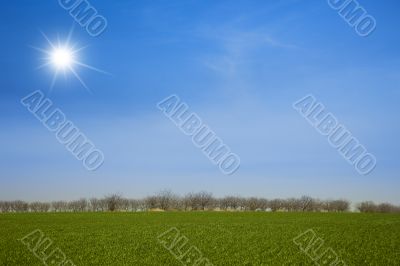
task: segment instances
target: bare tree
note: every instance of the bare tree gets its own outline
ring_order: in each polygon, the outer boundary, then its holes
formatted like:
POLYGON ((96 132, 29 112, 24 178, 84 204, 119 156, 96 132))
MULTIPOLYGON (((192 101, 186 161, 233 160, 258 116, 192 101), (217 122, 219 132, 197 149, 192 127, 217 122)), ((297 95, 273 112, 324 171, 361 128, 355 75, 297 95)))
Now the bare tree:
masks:
POLYGON ((268 200, 264 198, 259 198, 259 208, 264 211, 268 208, 268 200))
POLYGON ((228 201, 227 202, 226 197, 222 198, 217 198, 217 208, 219 208, 221 210, 227 210, 229 206, 228 201))
POLYGON ((190 193, 185 196, 182 200, 182 209, 186 210, 190 209, 191 210, 203 210, 210 209, 213 207, 214 203, 214 199, 211 193, 204 191, 200 191, 202 192, 194 193, 190 193))
POLYGON ((367 201, 363 202, 362 201, 359 205, 358 203, 357 209, 361 212, 376 212, 377 210, 377 206, 371 201, 367 201))
POLYGON ((120 200, 119 209, 127 212, 128 210, 129 212, 130 207, 130 203, 128 199, 124 198, 121 198, 120 200))
POLYGON ((108 196, 107 197, 106 195, 105 200, 107 204, 107 210, 110 211, 115 211, 119 209, 121 205, 121 201, 122 197, 118 194, 113 194, 108 196))
POLYGON ((19 200, 15 201, 10 202, 11 209, 15 212, 27 212, 29 209, 29 204, 23 201, 19 200))
POLYGON ((163 210, 167 210, 173 207, 174 203, 177 199, 177 196, 174 194, 169 190, 164 190, 160 192, 159 192, 156 197, 157 201, 157 205, 163 210))
POLYGON ((40 211, 43 212, 48 212, 50 210, 51 206, 51 204, 47 202, 42 202, 40 206, 40 211))
POLYGON ((135 199, 129 199, 128 202, 130 210, 136 212, 139 208, 140 210, 140 201, 135 199))
POLYGON ((29 204, 29 208, 31 212, 39 212, 40 210, 40 202, 32 202, 29 204))
POLYGON ((335 200, 331 201, 332 206, 333 210, 333 211, 340 212, 344 212, 349 210, 350 208, 350 202, 349 202, 345 200, 335 200))
POLYGON ((302 196, 299 202, 301 211, 305 212, 306 211, 312 211, 314 207, 314 199, 308 196, 302 196))
POLYGON ((152 209, 160 207, 158 205, 158 200, 156 196, 149 196, 147 197, 146 197, 144 201, 145 203, 145 208, 148 209, 152 209))
POLYGON ((142 199, 138 200, 137 201, 138 205, 138 209, 136 210, 141 211, 146 211, 148 210, 146 202, 146 200, 142 199))
POLYGON ((182 209, 185 211, 188 211, 192 209, 192 196, 190 192, 189 194, 185 195, 181 200, 182 209))
POLYGON ((262 209, 263 208, 262 203, 259 199, 255 197, 250 197, 252 198, 245 199, 244 203, 245 209, 245 210, 254 211, 258 209, 262 209))
POLYGON ((37 202, 33 202, 29 204, 29 209, 33 212, 47 212, 50 208, 51 205, 49 203, 37 202))
POLYGON ((396 212, 400 212, 400 208, 399 206, 395 206, 389 203, 374 204, 376 203, 369 201, 364 201, 366 202, 361 202, 361 203, 357 205, 357 209, 361 212, 372 213, 372 212, 391 213, 396 212))
POLYGON ((65 212, 68 208, 67 209, 68 203, 64 201, 56 201, 51 203, 53 211, 58 212, 65 212))
POLYGON ((392 213, 397 211, 397 210, 396 206, 393 205, 389 203, 382 203, 377 206, 377 211, 383 213, 392 213))
POLYGON ((90 210, 94 212, 102 211, 101 204, 101 200, 100 200, 96 198, 90 198, 89 203, 90 201, 90 210))
POLYGON ((241 201, 240 197, 236 196, 228 196, 219 200, 220 208, 224 210, 237 210, 241 204, 240 205, 241 201))
MULTIPOLYGON (((119 210, 128 211, 145 211, 150 209, 159 208, 166 210, 210 210, 218 207, 222 210, 231 210, 264 211, 268 210, 277 211, 296 211, 309 212, 313 211, 318 212, 322 211, 333 212, 345 212, 350 210, 350 202, 344 199, 332 200, 321 200, 306 196, 299 198, 278 199, 270 200, 255 197, 245 198, 237 196, 228 196, 217 199, 213 197, 211 193, 204 191, 196 193, 190 193, 181 198, 169 190, 163 190, 155 195, 147 197, 144 199, 126 199, 117 194, 112 194, 101 199, 91 198, 89 201, 84 198, 77 200, 68 202, 62 201, 55 201, 51 203, 37 201, 29 203, 20 200, 10 201, 0 201, 0 212, 45 212, 52 211, 56 212, 67 211, 81 212, 90 211, 115 211, 119 210)), ((396 206, 389 203, 385 203, 377 204, 371 201, 366 201, 358 204, 357 209, 361 212, 374 212, 389 213, 400 212, 400 206, 396 206)))
POLYGON ((107 211, 108 209, 108 203, 106 198, 101 199, 99 201, 99 205, 100 211, 107 211))
POLYGON ((87 210, 88 210, 88 203, 87 199, 83 198, 80 199, 76 202, 78 210, 78 211, 83 212, 87 210))
POLYGON ((274 212, 275 212, 281 209, 283 204, 282 205, 282 200, 278 199, 274 199, 274 200, 269 201, 268 207, 274 212))
POLYGON ((213 199, 212 193, 206 192, 207 191, 202 191, 198 193, 196 193, 196 196, 198 199, 199 206, 201 210, 205 210, 211 207, 213 199))
POLYGON ((68 209, 73 212, 78 212, 79 210, 79 205, 78 201, 74 200, 76 201, 72 201, 68 202, 68 209))
POLYGON ((9 212, 11 209, 11 204, 9 202, 5 201, 0 201, 0 211, 4 213, 7 212, 9 212))
POLYGON ((188 193, 184 198, 184 203, 185 209, 192 210, 198 210, 199 208, 199 204, 198 199, 195 194, 196 193, 188 193))

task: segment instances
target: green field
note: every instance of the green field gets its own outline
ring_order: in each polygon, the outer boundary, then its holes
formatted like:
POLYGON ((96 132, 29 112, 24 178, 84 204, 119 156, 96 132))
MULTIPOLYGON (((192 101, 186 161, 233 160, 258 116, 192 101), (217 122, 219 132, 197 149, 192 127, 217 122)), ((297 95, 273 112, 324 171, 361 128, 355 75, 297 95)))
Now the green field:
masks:
POLYGON ((400 265, 400 215, 384 214, 335 213, 277 213, 243 212, 230 213, 224 212, 164 212, 162 213, 52 213, 0 214, 0 265, 43 265, 42 261, 38 258, 19 240, 34 230, 39 229, 53 241, 53 247, 58 247, 77 265, 183 265, 159 241, 158 236, 172 227, 177 228, 182 236, 186 236, 189 241, 186 247, 195 246, 214 265, 317 265, 292 241, 295 237, 309 229, 313 229, 317 236, 324 240, 322 249, 332 248, 347 265, 400 265))

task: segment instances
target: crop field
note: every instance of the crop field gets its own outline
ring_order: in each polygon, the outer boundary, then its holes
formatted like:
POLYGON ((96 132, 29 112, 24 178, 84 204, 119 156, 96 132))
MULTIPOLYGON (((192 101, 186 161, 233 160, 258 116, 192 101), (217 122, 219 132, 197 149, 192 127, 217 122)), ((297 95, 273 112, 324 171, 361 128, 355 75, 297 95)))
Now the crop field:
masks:
POLYGON ((45 265, 57 265, 56 260, 42 260, 57 248, 66 256, 65 265, 183 265, 219 265, 318 265, 329 265, 326 259, 315 259, 328 250, 337 257, 336 265, 400 265, 400 215, 388 214, 328 213, 276 213, 246 212, 146 212, 141 213, 50 213, 0 214, 0 265, 45 265), (45 241, 46 237, 52 243, 47 250, 41 245, 31 244, 37 241, 45 241), (190 252, 195 255, 190 259, 190 252))

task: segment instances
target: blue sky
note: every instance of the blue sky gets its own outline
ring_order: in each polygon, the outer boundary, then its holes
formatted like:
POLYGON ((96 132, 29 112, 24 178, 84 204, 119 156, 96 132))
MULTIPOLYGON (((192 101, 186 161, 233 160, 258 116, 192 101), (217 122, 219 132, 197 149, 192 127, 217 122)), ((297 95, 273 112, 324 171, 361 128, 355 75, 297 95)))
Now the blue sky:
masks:
POLYGON ((7 199, 46 200, 98 196, 118 192, 128 197, 145 196, 166 188, 179 193, 207 190, 218 196, 233 194, 263 196, 270 198, 309 195, 322 198, 346 198, 355 202, 367 199, 400 203, 399 123, 400 99, 399 50, 400 44, 398 11, 400 3, 394 0, 377 1, 363 0, 358 2, 376 19, 377 28, 369 37, 360 37, 324 0, 302 1, 114 1, 93 0, 89 2, 109 21, 106 31, 98 37, 91 37, 55 0, 37 1, 9 1, 1 8, 0 107, 0 198, 7 199), (95 172, 89 172, 20 103, 21 98, 39 88, 105 153, 105 164, 95 172), (360 176, 316 130, 292 108, 292 103, 310 93, 316 96, 368 149, 377 159, 377 168, 369 176, 360 176), (183 133, 156 108, 156 103, 171 94, 176 94, 196 112, 241 159, 241 168, 232 176, 224 176, 183 133), (87 47, 79 53, 79 60, 113 74, 108 76, 82 67, 77 70, 92 92, 88 92, 70 73, 59 78, 51 92, 50 87, 54 68, 39 68, 43 54, 31 47, 49 47, 41 31, 54 41, 66 39, 73 26, 72 43, 87 47))

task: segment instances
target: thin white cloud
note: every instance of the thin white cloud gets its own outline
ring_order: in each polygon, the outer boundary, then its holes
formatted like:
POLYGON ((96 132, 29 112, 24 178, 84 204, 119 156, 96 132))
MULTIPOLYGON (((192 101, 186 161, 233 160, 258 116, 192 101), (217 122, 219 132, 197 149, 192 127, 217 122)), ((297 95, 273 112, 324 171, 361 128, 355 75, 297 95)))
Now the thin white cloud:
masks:
POLYGON ((241 67, 245 67, 245 65, 258 60, 257 53, 265 51, 266 54, 271 53, 271 49, 298 49, 296 45, 279 40, 263 29, 253 29, 249 30, 241 28, 234 24, 232 25, 225 25, 218 27, 209 26, 202 28, 200 32, 205 40, 215 45, 217 52, 215 52, 204 55, 202 62, 206 67, 221 74, 228 76, 237 75, 241 67))

